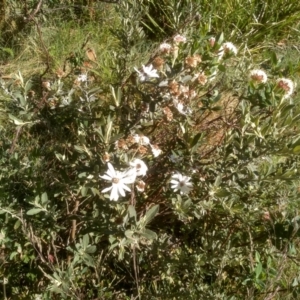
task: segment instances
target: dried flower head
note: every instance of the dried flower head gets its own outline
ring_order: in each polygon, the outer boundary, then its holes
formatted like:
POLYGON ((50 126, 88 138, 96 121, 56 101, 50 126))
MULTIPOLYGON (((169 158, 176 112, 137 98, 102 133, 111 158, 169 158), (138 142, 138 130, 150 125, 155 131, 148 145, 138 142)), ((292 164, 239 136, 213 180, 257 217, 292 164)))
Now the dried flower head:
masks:
POLYGON ((167 107, 167 106, 163 108, 163 112, 165 115, 168 122, 169 120, 169 122, 173 120, 173 114, 169 107, 167 107))
POLYGON ((126 141, 124 139, 120 139, 115 142, 115 147, 118 151, 118 149, 123 150, 127 150, 128 148, 126 141))
POLYGON ((148 152, 148 148, 142 145, 141 144, 138 148, 138 153, 142 155, 144 155, 148 152))
POLYGON ((110 156, 106 151, 103 156, 103 161, 108 162, 110 161, 110 156))
POLYGON ((197 80, 201 85, 205 85, 206 84, 208 80, 207 77, 204 72, 203 72, 199 74, 197 78, 197 80))
POLYGON ((144 181, 140 180, 136 183, 136 187, 139 192, 144 192, 145 188, 146 185, 144 181))
POLYGON ((178 95, 180 94, 179 90, 179 86, 178 82, 174 81, 170 82, 169 85, 170 93, 173 95, 178 95))
POLYGON ((197 54, 196 55, 187 57, 185 60, 185 62, 188 66, 193 68, 197 67, 198 64, 201 63, 201 56, 197 54))
POLYGON ((162 58, 158 56, 158 57, 155 58, 152 63, 155 69, 156 69, 160 70, 164 64, 165 63, 163 59, 162 58))

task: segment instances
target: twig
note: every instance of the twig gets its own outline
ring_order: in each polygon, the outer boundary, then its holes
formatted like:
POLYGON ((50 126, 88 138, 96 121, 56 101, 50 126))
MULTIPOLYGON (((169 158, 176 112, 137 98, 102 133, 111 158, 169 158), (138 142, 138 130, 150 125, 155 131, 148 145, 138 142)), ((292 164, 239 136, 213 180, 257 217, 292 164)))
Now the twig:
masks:
MULTIPOLYGON (((40 0, 38 4, 37 5, 36 9, 28 16, 25 19, 25 23, 27 23, 31 21, 34 21, 34 18, 35 16, 39 11, 41 7, 43 0, 40 0)), ((27 6, 26 9, 27 11, 27 6)))
MULTIPOLYGON (((136 284, 137 294, 137 298, 141 299, 140 298, 139 287, 139 283, 138 272, 139 274, 138 268, 136 254, 136 246, 134 243, 132 247, 133 255, 133 264, 135 280, 136 284)), ((136 203, 136 199, 135 195, 134 186, 132 186, 131 193, 130 204, 135 207, 136 203)))

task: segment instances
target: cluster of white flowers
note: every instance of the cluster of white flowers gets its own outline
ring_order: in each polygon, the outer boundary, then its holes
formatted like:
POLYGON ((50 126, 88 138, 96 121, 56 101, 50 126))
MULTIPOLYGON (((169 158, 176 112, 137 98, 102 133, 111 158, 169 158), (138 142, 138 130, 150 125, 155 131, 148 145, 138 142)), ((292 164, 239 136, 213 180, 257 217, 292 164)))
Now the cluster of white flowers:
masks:
POLYGON ((151 145, 150 140, 147 136, 136 134, 132 136, 134 137, 133 138, 136 143, 143 146, 147 146, 150 145, 152 152, 152 153, 154 157, 158 157, 162 152, 162 150, 156 144, 152 144, 151 145))
MULTIPOLYGON (((144 161, 140 159, 134 159, 130 164, 131 167, 124 171, 123 172, 115 170, 111 163, 107 162, 108 169, 104 175, 100 175, 99 177, 111 183, 111 186, 104 189, 100 192, 105 193, 110 192, 110 200, 117 201, 120 197, 124 197, 126 192, 131 192, 129 185, 135 183, 137 177, 142 177, 146 175, 148 168, 144 161)), ((192 177, 185 176, 179 173, 175 173, 177 174, 172 175, 170 183, 171 183, 171 188, 176 192, 178 191, 182 194, 187 194, 193 189, 193 185, 190 181, 192 177)), ((143 192, 146 186, 145 182, 140 179, 138 179, 136 183, 136 187, 139 192, 143 192)))
MULTIPOLYGON (((130 164, 131 167, 124 171, 123 172, 115 170, 111 163, 107 162, 108 168, 106 174, 98 176, 101 178, 108 181, 112 184, 111 186, 106 188, 101 191, 102 193, 106 193, 110 191, 110 200, 117 201, 120 196, 125 197, 125 191, 131 192, 131 190, 129 186, 135 182, 137 177, 141 176, 145 176, 148 170, 148 168, 144 162, 140 159, 134 159, 130 164)), ((145 183, 141 180, 139 180, 136 187, 138 191, 143 191, 145 187, 145 183)))
MULTIPOLYGON (((293 93, 294 89, 294 85, 293 81, 287 78, 280 78, 276 80, 276 87, 279 91, 283 93, 283 99, 289 98, 293 93)), ((266 73, 262 70, 258 69, 255 69, 250 71, 250 76, 249 74, 250 81, 254 82, 252 83, 264 84, 267 82, 268 78, 266 73)))

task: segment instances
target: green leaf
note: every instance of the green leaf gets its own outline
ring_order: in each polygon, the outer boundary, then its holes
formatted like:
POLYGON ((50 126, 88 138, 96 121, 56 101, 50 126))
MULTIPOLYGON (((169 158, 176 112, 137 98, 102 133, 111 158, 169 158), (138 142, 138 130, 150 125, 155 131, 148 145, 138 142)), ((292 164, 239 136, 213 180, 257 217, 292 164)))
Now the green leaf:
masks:
POLYGON ((139 233, 147 239, 152 240, 157 238, 157 234, 153 231, 148 229, 145 229, 139 233))
POLYGON ((130 218, 134 218, 136 221, 136 212, 135 208, 131 205, 129 205, 128 209, 128 213, 130 218))
POLYGON ((190 145, 191 148, 195 146, 198 142, 199 140, 203 135, 203 133, 199 133, 195 135, 190 145))
POLYGON ((262 266, 261 262, 259 262, 256 267, 255 269, 256 277, 257 279, 259 277, 262 272, 262 266))
POLYGON ((46 192, 44 192, 41 197, 41 200, 42 204, 47 204, 49 202, 48 197, 46 192))
POLYGON ((81 195, 84 197, 87 195, 88 189, 86 186, 83 186, 81 189, 81 195))
POLYGON ((149 209, 146 213, 144 217, 145 225, 147 224, 155 217, 159 210, 159 205, 155 205, 149 209))
POLYGON ((91 254, 96 252, 97 247, 94 245, 87 247, 85 251, 87 253, 91 254))
POLYGON ((29 215, 34 215, 40 213, 41 211, 45 211, 43 209, 39 208, 32 208, 34 209, 30 209, 29 212, 28 210, 26 214, 29 215))
POLYGON ((23 125, 33 123, 31 122, 25 122, 10 114, 8 114, 9 118, 13 121, 15 125, 23 125))
POLYGON ((82 245, 84 249, 86 249, 89 243, 89 235, 87 234, 86 233, 83 237, 82 241, 82 245))

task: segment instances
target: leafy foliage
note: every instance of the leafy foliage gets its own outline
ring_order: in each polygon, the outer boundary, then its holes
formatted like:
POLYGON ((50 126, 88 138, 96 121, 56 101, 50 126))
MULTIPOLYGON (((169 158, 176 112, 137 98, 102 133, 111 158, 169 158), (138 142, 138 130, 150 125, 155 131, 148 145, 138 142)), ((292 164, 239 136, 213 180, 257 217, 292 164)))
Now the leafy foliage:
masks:
MULTIPOLYGON (((261 2, 251 1, 244 5, 237 0, 224 3, 224 20, 217 17, 214 2, 200 4, 196 1, 139 1, 131 0, 114 4, 89 2, 89 6, 72 0, 67 2, 82 9, 65 19, 62 11, 51 21, 49 15, 57 8, 68 11, 61 1, 51 1, 33 16, 32 31, 27 33, 31 44, 36 46, 44 68, 31 70, 31 74, 15 69, 12 75, 0 79, 0 152, 0 274, 4 299, 171 299, 275 299, 298 297, 299 191, 300 109, 295 80, 298 66, 287 60, 280 50, 258 55, 262 33, 253 29, 253 24, 242 24, 242 17, 248 11, 260 13, 257 23, 265 28, 265 36, 273 25, 279 38, 282 19, 298 4, 291 1, 279 9, 276 3, 270 3, 272 19, 261 2), (233 28, 232 5, 240 9, 235 20, 236 33, 232 33, 233 28), (133 167, 137 169, 134 178, 126 178, 133 167), (103 28, 96 26, 97 17, 102 20, 103 28), (146 165, 142 175, 137 172, 142 168, 140 160, 146 165), (59 19, 63 26, 50 28, 59 19), (97 6, 110 8, 101 14, 97 6), (114 189, 118 201, 110 201, 114 189), (247 37, 249 44, 241 43, 241 37, 247 37), (113 21, 100 18, 113 15, 113 21), (232 42, 240 42, 238 50, 232 42), (158 10, 162 14, 155 19, 158 10), (201 15, 197 14, 199 4, 201 15)), ((2 37, 1 48, 12 54, 20 51, 2 37)), ((38 6, 39 1, 26 1, 30 11, 38 6)), ((22 7, 12 0, 6 8, 22 7)), ((295 12, 286 24, 298 18, 295 12)))

